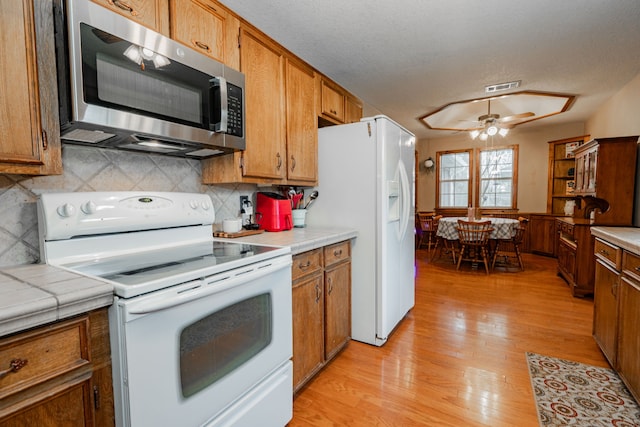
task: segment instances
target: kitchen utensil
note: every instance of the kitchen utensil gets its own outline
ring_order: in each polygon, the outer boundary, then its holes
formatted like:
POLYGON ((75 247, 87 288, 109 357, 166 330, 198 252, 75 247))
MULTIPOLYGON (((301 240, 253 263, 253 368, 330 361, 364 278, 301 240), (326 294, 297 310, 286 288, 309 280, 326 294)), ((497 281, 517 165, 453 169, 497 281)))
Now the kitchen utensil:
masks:
POLYGON ((319 192, 314 190, 310 195, 304 207, 304 209, 307 209, 313 201, 314 200, 318 197, 319 192))

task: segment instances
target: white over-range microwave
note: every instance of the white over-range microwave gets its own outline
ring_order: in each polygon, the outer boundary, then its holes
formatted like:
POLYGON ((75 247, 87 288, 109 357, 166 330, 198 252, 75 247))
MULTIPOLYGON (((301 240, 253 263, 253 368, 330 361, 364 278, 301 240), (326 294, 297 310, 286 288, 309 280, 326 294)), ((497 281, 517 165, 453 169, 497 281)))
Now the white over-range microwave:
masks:
POLYGON ((196 158, 204 158, 245 149, 244 92, 245 75, 231 68, 103 7, 87 0, 54 0, 55 29, 62 142, 102 147, 151 152, 169 155, 196 158))

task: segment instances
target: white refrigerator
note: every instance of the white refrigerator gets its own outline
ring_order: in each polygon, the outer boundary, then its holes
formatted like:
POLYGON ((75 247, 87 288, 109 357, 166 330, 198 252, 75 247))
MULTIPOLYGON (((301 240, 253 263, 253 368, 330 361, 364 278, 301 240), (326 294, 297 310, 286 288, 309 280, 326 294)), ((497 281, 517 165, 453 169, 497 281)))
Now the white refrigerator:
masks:
POLYGON ((352 248, 352 339, 379 346, 384 344, 393 330, 415 303, 414 227, 415 205, 414 200, 415 136, 385 116, 375 116, 356 123, 319 128, 319 158, 318 197, 309 208, 306 219, 308 226, 342 226, 357 229, 358 233, 352 248))

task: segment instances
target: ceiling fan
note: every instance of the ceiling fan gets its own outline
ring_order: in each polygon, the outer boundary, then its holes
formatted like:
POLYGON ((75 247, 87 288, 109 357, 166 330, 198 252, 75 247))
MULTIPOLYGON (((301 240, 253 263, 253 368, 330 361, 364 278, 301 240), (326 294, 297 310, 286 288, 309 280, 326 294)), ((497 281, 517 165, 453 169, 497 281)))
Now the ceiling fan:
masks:
POLYGON ((486 140, 488 136, 499 134, 504 137, 512 126, 507 123, 520 119, 530 117, 536 114, 532 112, 526 112, 503 117, 495 113, 491 113, 491 99, 488 99, 488 109, 487 114, 479 116, 477 121, 473 123, 478 123, 478 127, 471 129, 470 133, 473 140, 478 137, 482 140, 486 140))

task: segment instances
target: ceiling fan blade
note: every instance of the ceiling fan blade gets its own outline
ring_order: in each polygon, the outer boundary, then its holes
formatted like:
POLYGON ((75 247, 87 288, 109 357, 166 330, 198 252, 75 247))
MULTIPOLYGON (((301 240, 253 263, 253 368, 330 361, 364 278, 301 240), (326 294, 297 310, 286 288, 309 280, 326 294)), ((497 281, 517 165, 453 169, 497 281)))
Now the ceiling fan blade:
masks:
POLYGON ((526 113, 522 113, 504 117, 503 117, 497 120, 502 123, 524 118, 535 116, 535 113, 531 112, 524 112, 526 113))

